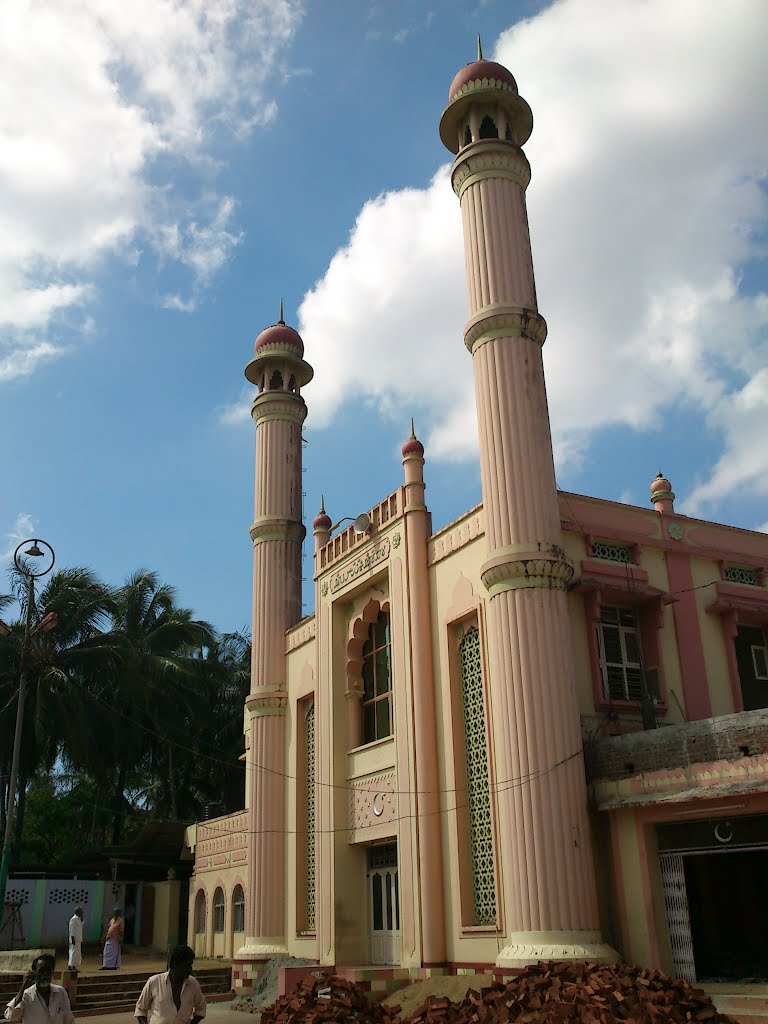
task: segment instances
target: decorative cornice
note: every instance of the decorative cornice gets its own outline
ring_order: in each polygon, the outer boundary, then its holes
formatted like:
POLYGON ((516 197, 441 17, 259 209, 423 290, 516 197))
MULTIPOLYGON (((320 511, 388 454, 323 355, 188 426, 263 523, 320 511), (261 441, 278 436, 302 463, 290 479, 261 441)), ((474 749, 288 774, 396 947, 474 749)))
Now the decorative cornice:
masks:
POLYGON ((466 83, 451 96, 450 102, 452 103, 464 95, 478 91, 486 91, 490 89, 508 92, 516 96, 517 93, 508 82, 497 79, 481 78, 471 80, 466 83))
POLYGON ((428 540, 428 564, 431 566, 454 553, 484 534, 484 526, 482 505, 480 504, 456 521, 448 525, 428 540))
POLYGON ((275 391, 264 391, 256 395, 253 402, 251 413, 257 427, 263 421, 276 419, 303 424, 307 414, 307 407, 302 396, 289 391, 277 390, 275 391))
POLYGON ((390 539, 385 537, 382 541, 369 547, 357 557, 353 559, 334 573, 330 580, 330 589, 333 594, 350 582, 387 559, 390 552, 390 539))
POLYGON ((542 346, 547 336, 546 320, 537 312, 523 307, 508 306, 504 311, 483 313, 483 310, 470 321, 465 330, 465 345, 472 355, 483 345, 490 341, 503 338, 527 338, 542 346))
POLYGON ((527 188, 531 178, 530 164, 522 150, 507 143, 502 146, 495 140, 484 144, 477 144, 460 151, 453 164, 451 178, 454 191, 460 201, 467 188, 478 181, 486 179, 509 179, 523 189, 527 188))
POLYGON ((260 516, 252 523, 249 532, 254 545, 270 541, 281 541, 301 544, 306 536, 306 530, 303 524, 287 517, 271 516, 260 516))
POLYGON ((525 544, 512 545, 496 550, 481 568, 481 579, 491 598, 503 592, 518 589, 541 588, 566 590, 574 572, 574 567, 560 546, 541 542, 537 545, 525 544))

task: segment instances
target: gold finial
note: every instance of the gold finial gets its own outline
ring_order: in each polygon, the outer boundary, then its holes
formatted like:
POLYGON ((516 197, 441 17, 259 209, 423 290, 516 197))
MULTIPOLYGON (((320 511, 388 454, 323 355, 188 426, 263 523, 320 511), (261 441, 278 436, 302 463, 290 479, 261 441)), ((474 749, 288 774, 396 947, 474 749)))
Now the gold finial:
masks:
POLYGON ((410 437, 411 439, 415 439, 416 435, 415 436, 414 419, 415 418, 411 417, 411 432, 410 437))
POLYGON ((281 296, 280 303, 280 312, 279 317, 278 324, 285 325, 284 316, 283 303, 283 299, 281 296))
POLYGON ((479 61, 483 60, 482 46, 480 34, 478 32, 477 39, 477 60, 479 61))

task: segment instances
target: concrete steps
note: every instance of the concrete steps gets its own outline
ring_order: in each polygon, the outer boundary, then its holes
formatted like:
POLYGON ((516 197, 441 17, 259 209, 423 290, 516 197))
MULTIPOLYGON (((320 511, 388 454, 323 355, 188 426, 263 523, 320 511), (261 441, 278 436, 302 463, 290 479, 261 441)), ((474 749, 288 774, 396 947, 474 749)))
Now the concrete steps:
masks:
POLYGON ((759 985, 728 988, 724 986, 705 986, 705 990, 712 999, 718 1011, 729 1016, 740 1024, 768 1024, 768 985, 759 985), (748 991, 753 988, 758 991, 748 991))
MULTIPOLYGON (((112 1012, 125 1007, 132 1009, 145 983, 151 972, 141 972, 126 974, 105 971, 103 974, 83 976, 78 980, 76 1004, 76 1016, 96 1011, 112 1012)), ((229 966, 223 966, 219 968, 203 968, 193 971, 206 997, 225 996, 229 994, 231 989, 231 970, 229 966)))

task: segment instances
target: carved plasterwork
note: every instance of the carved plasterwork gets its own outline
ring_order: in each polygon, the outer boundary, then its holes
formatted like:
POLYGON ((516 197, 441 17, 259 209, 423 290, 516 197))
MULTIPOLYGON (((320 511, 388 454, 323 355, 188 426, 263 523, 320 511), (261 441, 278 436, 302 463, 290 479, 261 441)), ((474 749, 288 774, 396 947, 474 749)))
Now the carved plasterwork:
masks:
POLYGON ((293 651, 316 637, 316 624, 314 616, 312 618, 300 623, 289 632, 286 637, 286 653, 293 651))
POLYGON ((389 538, 385 538, 377 543, 373 544, 359 555, 351 560, 332 575, 330 581, 330 589, 333 594, 342 589, 345 585, 379 565, 389 557, 390 549, 390 543, 389 538))
POLYGON ((477 506, 453 525, 452 523, 429 541, 428 556, 429 565, 433 565, 459 550, 478 537, 482 536, 484 532, 483 510, 481 505, 477 506))
POLYGON ((362 649, 367 639, 370 626, 375 622, 380 612, 388 613, 390 609, 389 596, 379 589, 370 589, 357 600, 350 608, 350 624, 347 645, 347 681, 346 692, 349 697, 361 696, 363 691, 362 673, 363 663, 362 649))
POLYGON ((390 829, 383 830, 391 832, 391 823, 397 819, 397 795, 395 791, 396 772, 392 770, 356 779, 349 783, 349 814, 350 842, 359 842, 371 837, 371 829, 379 831, 379 827, 389 825, 390 829))

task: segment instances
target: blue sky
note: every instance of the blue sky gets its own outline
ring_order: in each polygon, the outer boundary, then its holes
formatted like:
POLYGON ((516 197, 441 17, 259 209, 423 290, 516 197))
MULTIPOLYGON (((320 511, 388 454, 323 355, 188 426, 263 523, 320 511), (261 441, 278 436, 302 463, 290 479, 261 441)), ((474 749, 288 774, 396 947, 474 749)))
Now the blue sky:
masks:
POLYGON ((644 506, 650 480, 660 466, 671 479, 682 511, 757 530, 768 522, 766 215, 768 25, 761 0, 705 5, 696 0, 562 0, 558 3, 246 0, 138 0, 128 7, 103 0, 20 2, 0 12, 0 67, 12 104, 0 105, 0 182, 5 226, 0 244, 0 422, 5 469, 0 497, 0 552, 6 559, 20 537, 38 534, 54 544, 60 565, 88 565, 114 584, 139 567, 153 568, 178 590, 179 601, 224 630, 249 625, 254 439, 243 372, 258 331, 276 319, 281 294, 289 321, 300 328, 317 377, 307 389, 306 518, 311 523, 322 491, 333 519, 366 510, 403 480, 398 453, 412 414, 427 448, 428 497, 437 529, 480 499, 470 361, 461 341, 466 313, 459 208, 448 184, 437 125, 453 73, 472 57, 478 31, 486 53, 509 65, 534 112, 529 208, 540 309, 550 325, 545 357, 560 487, 644 506))

